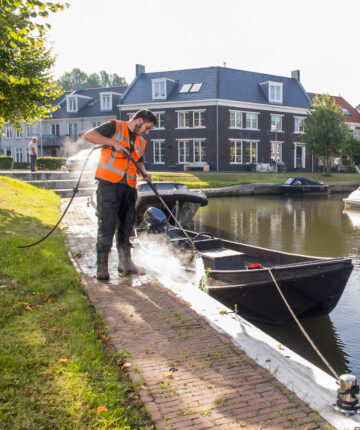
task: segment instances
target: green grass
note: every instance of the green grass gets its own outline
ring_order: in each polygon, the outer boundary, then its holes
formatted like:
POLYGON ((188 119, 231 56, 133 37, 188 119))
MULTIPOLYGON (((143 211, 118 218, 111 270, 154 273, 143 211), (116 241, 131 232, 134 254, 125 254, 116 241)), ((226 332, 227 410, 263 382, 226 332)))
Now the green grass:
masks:
MULTIPOLYGON (((300 174, 295 172, 287 173, 266 173, 244 172, 234 173, 198 172, 194 173, 172 172, 152 172, 152 177, 153 181, 172 181, 186 184, 190 188, 215 188, 241 184, 264 183, 281 183, 291 176, 297 176, 300 174)), ((325 175, 320 173, 307 173, 303 175, 314 181, 320 181, 328 183, 347 182, 353 182, 360 183, 360 175, 356 174, 341 174, 334 173, 329 175, 325 175)))
POLYGON ((62 235, 58 230, 44 242, 32 248, 20 249, 16 246, 34 242, 48 232, 60 216, 60 199, 55 193, 28 185, 8 178, 0 177, 0 336, 1 340, 0 357, 0 429, 148 429, 155 428, 150 421, 128 376, 122 369, 122 364, 127 358, 125 351, 116 354, 111 346, 101 321, 90 303, 66 252, 62 235))

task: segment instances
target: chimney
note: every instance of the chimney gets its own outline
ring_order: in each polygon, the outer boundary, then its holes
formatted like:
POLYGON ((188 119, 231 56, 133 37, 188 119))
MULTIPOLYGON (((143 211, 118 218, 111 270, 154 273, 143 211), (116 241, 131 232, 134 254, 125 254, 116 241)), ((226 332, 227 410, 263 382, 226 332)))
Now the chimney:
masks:
POLYGON ((145 73, 145 66, 138 64, 136 64, 136 76, 140 76, 138 75, 145 73))
POLYGON ((291 77, 299 81, 300 83, 300 70, 295 70, 291 72, 291 77))

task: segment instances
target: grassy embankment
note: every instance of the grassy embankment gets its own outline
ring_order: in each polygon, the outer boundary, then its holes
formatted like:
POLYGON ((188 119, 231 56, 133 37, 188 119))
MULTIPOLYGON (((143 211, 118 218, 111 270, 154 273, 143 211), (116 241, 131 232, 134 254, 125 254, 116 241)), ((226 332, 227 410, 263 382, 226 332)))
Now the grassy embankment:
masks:
MULTIPOLYGON (((286 173, 261 173, 245 172, 237 173, 193 172, 189 173, 181 172, 152 172, 152 179, 155 181, 172 181, 186 184, 190 188, 215 188, 241 184, 264 183, 279 183, 284 182, 288 177, 303 175, 296 172, 286 173)), ((311 180, 329 183, 344 182, 355 182, 360 183, 360 174, 336 174, 326 175, 319 173, 306 173, 304 176, 311 180)))
POLYGON ((0 429, 122 429, 149 429, 154 428, 149 420, 129 379, 123 366, 127 356, 125 352, 115 353, 112 349, 99 317, 93 309, 68 258, 61 233, 57 231, 44 242, 32 248, 20 249, 16 246, 34 242, 48 232, 59 216, 60 199, 55 193, 37 188, 11 179, 0 177, 0 419, 0 429))

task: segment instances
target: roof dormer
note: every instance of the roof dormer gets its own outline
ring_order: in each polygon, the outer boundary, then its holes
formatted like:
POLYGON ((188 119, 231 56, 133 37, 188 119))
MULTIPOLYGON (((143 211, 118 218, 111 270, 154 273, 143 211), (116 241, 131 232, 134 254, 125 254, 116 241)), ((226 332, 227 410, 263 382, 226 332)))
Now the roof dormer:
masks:
POLYGON ((281 82, 271 81, 267 81, 259 84, 263 92, 269 103, 273 103, 282 104, 283 102, 283 83, 281 82))
POLYGON ((66 96, 66 100, 67 112, 70 113, 74 113, 78 112, 86 105, 92 100, 92 98, 87 96, 72 93, 72 94, 66 96))
POLYGON ((155 78, 153 79, 152 80, 152 99, 156 100, 158 99, 162 100, 161 99, 165 100, 168 97, 175 86, 176 85, 176 81, 166 78, 155 78))
POLYGON ((99 93, 100 99, 100 107, 101 111, 108 111, 113 110, 114 106, 114 103, 118 102, 121 98, 122 94, 111 91, 106 91, 108 92, 101 92, 99 93))

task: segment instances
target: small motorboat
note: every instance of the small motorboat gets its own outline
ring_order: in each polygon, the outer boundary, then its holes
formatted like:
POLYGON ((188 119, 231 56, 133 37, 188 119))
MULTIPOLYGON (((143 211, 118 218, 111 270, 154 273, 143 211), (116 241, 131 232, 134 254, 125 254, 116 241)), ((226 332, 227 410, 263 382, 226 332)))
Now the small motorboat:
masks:
MULTIPOLYGON (((186 185, 173 182, 152 182, 161 197, 171 212, 171 215, 159 199, 154 193, 148 183, 144 181, 138 181, 136 189, 138 193, 136 205, 135 227, 139 226, 143 221, 144 214, 149 207, 157 207, 166 213, 167 219, 170 224, 174 224, 174 217, 179 221, 182 227, 186 226, 194 216, 199 208, 208 204, 208 199, 203 191, 194 190, 190 190, 186 185)), ((96 190, 90 198, 91 205, 96 208, 97 205, 96 190)))
MULTIPOLYGON (((206 273, 205 291, 220 302, 234 310, 246 319, 268 323, 281 324, 291 320, 292 316, 284 302, 271 276, 269 269, 293 311, 298 317, 309 317, 329 314, 339 301, 353 268, 352 260, 348 258, 335 258, 317 257, 294 254, 258 247, 215 237, 209 233, 199 233, 174 227, 169 225, 164 214, 156 208, 150 208, 145 215, 147 226, 137 229, 135 240, 143 246, 157 240, 161 233, 175 250, 183 248, 193 249, 201 256, 206 273)), ((196 271, 195 267, 184 265, 184 270, 196 271)))
POLYGON ((360 185, 358 188, 351 193, 350 194, 348 197, 343 199, 346 208, 353 209, 360 209, 360 185))
POLYGON ((329 185, 322 182, 318 182, 312 181, 304 177, 289 177, 285 182, 278 185, 284 194, 289 194, 287 193, 296 194, 319 193, 329 193, 329 185))

